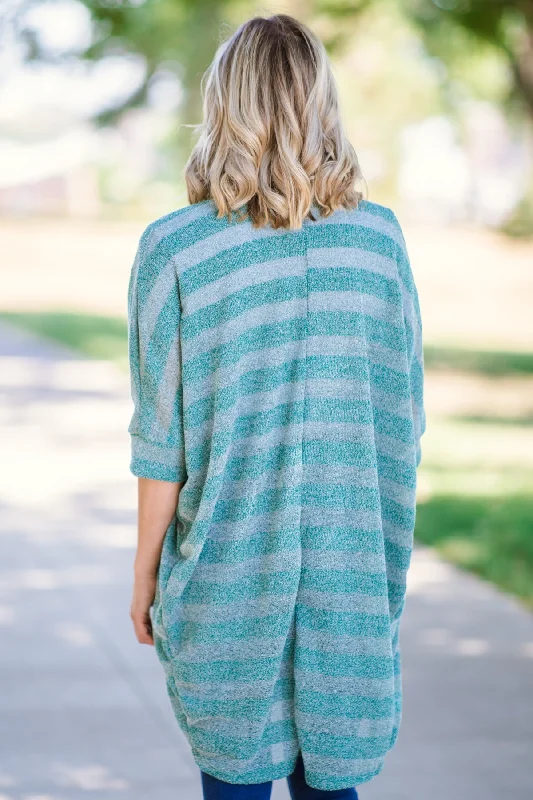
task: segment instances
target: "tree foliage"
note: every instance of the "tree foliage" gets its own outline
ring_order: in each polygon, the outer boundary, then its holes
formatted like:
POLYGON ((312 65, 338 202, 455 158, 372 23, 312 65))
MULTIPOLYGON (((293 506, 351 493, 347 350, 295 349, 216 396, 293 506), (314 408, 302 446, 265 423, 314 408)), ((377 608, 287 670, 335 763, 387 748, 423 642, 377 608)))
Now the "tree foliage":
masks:
MULTIPOLYGON (((180 117, 185 125, 196 125, 201 119, 200 81, 217 45, 221 23, 231 17, 233 0, 129 0, 77 0, 89 11, 92 27, 91 42, 86 49, 75 54, 77 58, 90 61, 98 61, 110 56, 141 56, 146 67, 141 82, 119 101, 100 111, 93 120, 99 125, 113 124, 121 114, 130 108, 145 104, 151 86, 161 70, 173 72, 180 80, 182 100, 180 117)), ((9 21, 14 26, 18 41, 24 45, 26 60, 50 62, 60 60, 57 54, 50 54, 40 42, 28 20, 27 12, 36 6, 45 4, 48 0, 18 0, 16 8, 9 21)), ((182 128, 177 140, 186 147, 190 137, 189 128, 182 128)), ((63 60, 73 55, 64 53, 63 60)))
MULTIPOLYGON (((78 0, 88 9, 93 25, 92 42, 79 57, 95 60, 118 54, 143 56, 146 66, 145 75, 141 84, 119 103, 102 111, 96 119, 101 123, 110 123, 126 109, 144 103, 151 82, 162 67, 175 71, 180 79, 184 94, 182 116, 185 124, 194 124, 200 120, 200 81, 218 43, 222 21, 237 21, 249 15, 249 4, 237 0, 78 0)), ((450 64, 456 55, 457 31, 463 34, 463 48, 475 48, 477 44, 494 46, 506 55, 512 77, 512 94, 520 98, 533 115, 533 0, 398 0, 395 4, 418 28, 429 53, 450 64)), ((298 9, 305 9, 310 18, 326 20, 323 36, 329 51, 341 50, 352 35, 359 16, 371 7, 384 6, 384 0, 309 0, 304 5, 300 2, 298 9)), ((16 12, 11 14, 20 40, 25 43, 28 58, 45 60, 50 57, 40 46, 33 30, 24 23, 27 10, 48 0, 14 0, 16 12)))
POLYGON ((429 47, 442 49, 446 39, 446 29, 453 26, 460 27, 475 39, 496 46, 506 55, 513 77, 513 93, 521 97, 531 114, 533 114, 533 3, 529 0, 435 0, 431 4, 420 0, 409 0, 410 12, 426 34, 426 39, 429 47))
MULTIPOLYGON (((512 95, 521 99, 529 113, 533 115, 533 0, 397 0, 406 16, 417 25, 429 53, 439 58, 446 64, 452 63, 456 52, 458 31, 463 33, 463 47, 473 50, 479 45, 490 45, 500 50, 506 57, 512 76, 512 95)), ((317 5, 323 13, 341 14, 344 20, 359 14, 365 0, 317 0, 317 5)), ((373 0, 375 5, 383 0, 373 0)))

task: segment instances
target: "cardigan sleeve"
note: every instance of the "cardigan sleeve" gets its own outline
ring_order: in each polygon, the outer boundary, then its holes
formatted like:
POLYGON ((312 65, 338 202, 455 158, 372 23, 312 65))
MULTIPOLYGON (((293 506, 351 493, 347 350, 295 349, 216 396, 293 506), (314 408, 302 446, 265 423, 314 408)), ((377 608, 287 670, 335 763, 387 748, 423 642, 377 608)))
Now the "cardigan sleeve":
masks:
POLYGON ((416 466, 419 466, 421 459, 421 438, 426 428, 426 416, 424 402, 424 365, 422 323, 418 293, 411 267, 410 260, 403 232, 397 219, 395 218, 397 229, 397 263, 402 292, 403 305, 407 347, 407 357, 415 442, 416 466))
POLYGON ((181 313, 176 271, 172 261, 165 252, 164 241, 158 243, 151 226, 148 226, 140 238, 128 285, 128 343, 131 393, 134 409, 128 429, 131 439, 131 455, 130 470, 135 476, 173 482, 185 481, 187 474, 185 464, 181 367, 180 326, 181 313))

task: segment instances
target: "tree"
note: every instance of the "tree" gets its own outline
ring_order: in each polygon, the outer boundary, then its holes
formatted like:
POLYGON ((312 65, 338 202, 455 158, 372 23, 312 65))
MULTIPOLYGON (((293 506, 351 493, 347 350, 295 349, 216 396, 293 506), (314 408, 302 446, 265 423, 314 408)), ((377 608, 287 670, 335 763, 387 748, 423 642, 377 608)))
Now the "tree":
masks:
MULTIPOLYGON (((145 64, 144 76, 139 84, 119 102, 100 111, 93 120, 99 125, 113 124, 126 110, 145 103, 151 86, 162 69, 175 73, 180 83, 182 98, 180 117, 185 125, 195 124, 201 120, 201 106, 200 85, 201 77, 211 59, 218 40, 221 22, 231 16, 234 0, 131 0, 78 0, 89 12, 92 24, 92 40, 85 50, 76 53, 52 54, 46 51, 28 20, 27 12, 47 0, 17 0, 10 13, 6 7, 0 17, 0 24, 13 26, 17 40, 24 46, 26 60, 47 62, 65 60, 72 57, 95 62, 110 56, 141 56, 145 64)), ((177 143, 185 148, 190 144, 190 130, 186 127, 180 129, 177 143)))
MULTIPOLYGON (((463 48, 474 47, 479 43, 496 47, 504 54, 508 62, 512 77, 511 95, 520 98, 530 115, 533 115, 533 0, 399 0, 406 15, 418 26, 429 53, 440 58, 445 63, 450 63, 453 59, 457 41, 456 33, 461 32, 464 36, 462 42, 463 48)), ((316 7, 323 14, 336 15, 347 19, 351 16, 356 16, 367 3, 363 0, 317 0, 316 7)), ((332 44, 342 43, 343 39, 333 37, 332 44)), ((371 0, 375 4, 384 0, 371 0)))
MULTIPOLYGON (((93 23, 93 40, 85 52, 78 54, 83 59, 99 59, 111 54, 140 54, 146 61, 145 79, 123 102, 100 113, 96 120, 103 124, 111 122, 126 109, 144 102, 150 85, 163 63, 177 72, 184 90, 183 118, 189 124, 200 119, 199 92, 201 75, 210 62, 218 40, 222 20, 239 21, 249 10, 249 5, 235 0, 78 0, 88 9, 93 23)), ((465 47, 483 43, 496 47, 505 54, 513 78, 512 93, 520 98, 533 116, 533 0, 396 0, 404 12, 418 27, 429 52, 449 64, 453 57, 457 30, 465 34, 465 47)), ((351 23, 370 6, 383 4, 384 0, 308 0, 304 3, 300 0, 294 11, 305 16, 325 18, 329 23, 323 36, 330 51, 340 50, 353 31, 351 23)), ((11 0, 0 13, 0 26, 7 18, 16 26, 18 38, 26 45, 27 58, 47 60, 48 56, 40 46, 34 31, 25 24, 25 11, 47 0, 11 0)))

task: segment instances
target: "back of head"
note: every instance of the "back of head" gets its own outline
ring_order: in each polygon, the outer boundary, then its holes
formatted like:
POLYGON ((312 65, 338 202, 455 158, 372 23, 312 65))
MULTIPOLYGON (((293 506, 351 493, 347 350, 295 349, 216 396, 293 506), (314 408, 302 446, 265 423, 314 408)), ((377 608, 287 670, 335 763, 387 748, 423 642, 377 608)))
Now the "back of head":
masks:
POLYGON ((256 17, 243 24, 227 41, 220 45, 203 81, 204 110, 199 139, 187 163, 185 171, 189 202, 193 203, 212 198, 221 216, 246 210, 255 226, 270 225, 275 228, 299 228, 313 204, 327 217, 336 209, 356 207, 362 196, 354 187, 361 176, 355 151, 345 135, 339 115, 337 90, 325 48, 319 39, 304 25, 290 16, 279 14, 267 18, 256 17))

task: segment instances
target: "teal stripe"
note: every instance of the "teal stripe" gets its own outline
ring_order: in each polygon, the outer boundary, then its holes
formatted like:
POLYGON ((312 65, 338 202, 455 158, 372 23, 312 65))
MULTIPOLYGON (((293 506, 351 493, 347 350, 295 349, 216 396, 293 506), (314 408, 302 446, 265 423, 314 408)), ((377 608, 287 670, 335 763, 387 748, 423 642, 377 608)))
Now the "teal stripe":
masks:
MULTIPOLYGON (((288 234, 264 236, 240 243, 227 248, 189 268, 182 271, 180 278, 180 282, 183 298, 228 275, 237 273, 251 264, 257 264, 260 270, 262 264, 281 258, 290 258, 302 254, 302 245, 298 237, 293 237, 288 234)), ((204 235, 200 241, 206 241, 208 237, 204 235)))
POLYGON ((322 770, 318 772, 311 770, 306 770, 306 782, 311 786, 328 791, 335 791, 357 786, 368 782, 378 775, 382 771, 383 763, 376 758, 373 762, 377 765, 372 771, 364 771, 358 770, 351 773, 334 774, 326 773, 322 770))
POLYGON ((356 612, 336 612, 313 608, 297 603, 296 607, 299 626, 313 630, 319 631, 323 630, 338 636, 348 635, 355 636, 387 636, 390 630, 390 619, 388 615, 377 614, 373 615, 356 612))
MULTIPOLYGON (((228 540, 218 538, 217 532, 221 530, 214 525, 210 527, 214 538, 207 540, 202 551, 202 563, 236 564, 255 557, 294 550, 295 544, 300 548, 302 539, 306 540, 306 548, 309 552, 333 549, 346 552, 381 553, 383 548, 383 531, 358 530, 352 527, 330 526, 306 526, 303 530, 299 527, 286 527, 278 529, 257 529, 243 539, 228 540)), ((394 551, 391 551, 390 556, 396 558, 394 551)))
POLYGON ((394 481, 410 488, 415 489, 416 485, 416 470, 412 463, 382 455, 377 453, 377 466, 380 477, 394 481))
POLYGON ((412 532, 414 530, 415 516, 415 509, 412 507, 406 507, 383 496, 382 501, 383 518, 400 528, 404 528, 407 530, 412 532))
POLYGON ((231 602, 252 599, 260 595, 264 596, 273 595, 284 595, 291 596, 295 594, 297 588, 299 575, 297 570, 290 568, 286 571, 278 571, 252 575, 234 582, 229 581, 223 584, 208 581, 197 578, 186 586, 182 596, 182 602, 189 604, 201 604, 207 602, 217 605, 224 605, 231 602))
POLYGON ((182 642, 195 641, 201 641, 206 644, 222 644, 235 641, 251 640, 262 636, 266 628, 274 639, 286 635, 291 616, 290 613, 283 613, 223 621, 211 622, 189 622, 177 620, 172 627, 173 634, 182 642))
MULTIPOLYGON (((184 297, 227 275, 237 272, 250 264, 263 264, 270 261, 303 255, 301 240, 287 232, 276 235, 267 235, 256 238, 228 247, 184 270, 180 274, 180 285, 184 297)), ((358 231, 354 234, 352 226, 330 224, 319 229, 307 231, 307 244, 309 248, 318 247, 339 248, 352 247, 365 253, 381 255, 391 259, 395 258, 396 242, 386 234, 369 228, 363 228, 364 236, 358 231)), ((196 239, 188 244, 187 231, 180 232, 180 244, 182 248, 194 244, 205 242, 214 234, 221 232, 222 228, 205 219, 202 223, 202 230, 196 232, 196 239)), ((172 252, 173 246, 166 246, 166 240, 157 246, 166 253, 172 252)))
POLYGON ((154 480, 158 480, 176 482, 183 480, 179 468, 157 463, 149 460, 138 458, 132 458, 130 462, 130 469, 135 476, 147 478, 154 480))
POLYGON ((366 358, 355 356, 336 356, 330 355, 322 356, 309 356, 306 360, 308 378, 330 378, 334 375, 336 381, 343 380, 368 381, 369 377, 374 386, 383 391, 402 397, 409 398, 410 394, 409 380, 407 374, 370 362, 366 358))
POLYGON ((318 484, 306 483, 299 487, 285 487, 265 490, 252 496, 233 497, 229 500, 220 498, 216 503, 211 522, 225 522, 241 520, 292 505, 299 505, 303 502, 317 508, 337 508, 341 500, 347 509, 369 511, 380 511, 380 500, 378 490, 364 487, 346 486, 342 484, 318 484))
POLYGON ((356 593, 373 597, 382 596, 387 587, 385 576, 381 573, 371 573, 350 569, 341 570, 323 569, 309 569, 303 568, 301 575, 301 588, 309 590, 322 591, 332 594, 356 593))
POLYGON ((230 458, 226 465, 225 476, 228 480, 241 480, 254 478, 275 471, 282 471, 286 468, 292 467, 300 463, 302 459, 302 447, 298 445, 287 445, 281 444, 245 457, 234 456, 230 458))
POLYGON ((268 713, 271 703, 271 698, 248 698, 240 700, 235 700, 212 698, 207 701, 188 694, 184 691, 182 697, 189 713, 194 716, 223 716, 236 721, 240 720, 244 721, 261 722, 268 713))
POLYGON ((278 657, 225 660, 217 660, 215 655, 212 660, 203 664, 188 663, 182 660, 176 664, 175 671, 178 680, 188 683, 222 682, 233 683, 247 682, 252 683, 256 681, 268 680, 275 676, 278 663, 278 657))
POLYGON ((337 718, 352 719, 360 718, 377 720, 387 718, 392 714, 395 701, 394 697, 387 697, 379 698, 333 694, 305 689, 300 689, 297 694, 296 703, 298 710, 305 713, 314 713, 337 718))
POLYGON ((209 774, 216 772, 216 777, 222 781, 233 784, 237 783, 245 785, 249 784, 260 783, 282 779, 294 771, 296 755, 293 757, 271 765, 268 760, 268 756, 270 745, 259 754, 264 753, 265 761, 262 766, 250 770, 246 769, 242 769, 242 764, 232 770, 226 770, 218 768, 213 768, 212 764, 210 760, 205 761, 200 752, 194 753, 196 762, 200 768, 207 772, 209 769, 209 774))
POLYGON ((353 267, 316 268, 309 271, 308 275, 310 291, 318 293, 323 292, 353 292, 363 295, 371 295, 393 305, 401 306, 402 300, 400 287, 396 281, 372 270, 353 267))
POLYGON ((185 381, 194 382, 207 377, 221 367, 237 363, 244 356, 250 353, 259 351, 266 347, 279 347, 290 342, 294 342, 306 338, 306 317, 296 317, 291 319, 262 324, 248 329, 229 342, 188 358, 183 364, 183 376, 185 381))
POLYGON ((346 400, 333 397, 309 397, 306 404, 307 416, 307 420, 311 422, 346 422, 358 424, 372 424, 372 407, 368 401, 350 400, 346 400))
POLYGON ((219 326, 232 320, 253 309, 263 305, 270 305, 295 299, 304 299, 306 295, 306 279, 298 276, 286 276, 282 279, 276 279, 259 284, 245 287, 221 300, 200 309, 184 318, 181 329, 183 340, 199 335, 202 331, 219 326))
MULTIPOLYGON (((254 739, 249 739, 238 735, 238 726, 235 726, 235 735, 231 736, 219 733, 215 730, 204 731, 199 728, 195 733, 195 745, 201 751, 206 751, 210 752, 214 750, 220 755, 225 755, 245 759, 252 758, 255 754, 257 747, 254 739)), ((285 720, 278 722, 270 723, 265 726, 261 740, 264 745, 270 745, 278 742, 289 741, 293 739, 295 734, 295 727, 292 721, 285 720)))
POLYGON ((386 562, 391 564, 395 568, 406 571, 408 568, 411 560, 412 550, 411 546, 403 546, 385 539, 384 547, 386 562))
POLYGON ((401 313, 391 321, 377 319, 369 314, 353 310, 321 311, 309 312, 309 335, 314 336, 347 336, 365 339, 374 344, 381 344, 400 353, 405 353, 405 332, 401 322, 401 313))
POLYGON ((318 550, 333 550, 357 552, 380 553, 383 547, 383 532, 379 529, 372 530, 366 529, 359 529, 353 526, 347 527, 331 525, 324 526, 305 526, 304 531, 307 548, 318 550))
POLYGON ((299 549, 301 541, 300 528, 284 528, 274 532, 261 529, 252 536, 242 540, 228 541, 220 541, 215 538, 206 542, 202 552, 202 562, 206 564, 220 564, 233 565, 242 563, 250 559, 282 552, 293 552, 296 545, 299 549))
POLYGON ((240 375, 238 380, 228 386, 213 393, 206 397, 192 403, 184 410, 184 424, 194 427, 212 418, 213 414, 229 410, 244 397, 254 393, 272 391, 284 385, 305 380, 305 362, 300 359, 294 359, 279 365, 251 370, 240 375))
POLYGON ((307 464, 313 464, 355 466, 361 469, 370 469, 375 467, 375 449, 369 444, 344 440, 338 441, 331 441, 316 439, 307 439, 302 446, 303 461, 307 464))
POLYGON ((379 490, 372 488, 341 484, 322 484, 306 483, 301 486, 305 503, 316 508, 338 508, 340 503, 348 510, 379 511, 380 505, 379 490))
POLYGON ((389 737, 370 737, 360 738, 307 731, 301 725, 298 730, 299 739, 302 745, 310 754, 315 753, 319 755, 347 759, 370 759, 387 752, 390 741, 389 737))
POLYGON ((406 444, 412 445, 413 441, 413 425, 411 419, 400 417, 395 414, 376 408, 374 411, 374 423, 376 432, 390 437, 406 444))
POLYGON ((341 653, 328 652, 328 653, 300 646, 295 652, 295 667, 305 672, 318 673, 326 679, 330 677, 339 677, 385 679, 394 677, 390 659, 385 657, 365 655, 349 655, 341 653))
MULTIPOLYGON (((151 436, 152 429, 161 403, 173 405, 176 401, 176 397, 171 386, 167 386, 163 380, 168 359, 174 347, 176 328, 179 323, 180 315, 178 298, 176 293, 171 293, 167 299, 159 315, 151 338, 147 344, 145 351, 141 347, 140 380, 142 381, 141 430, 147 437, 151 436)), ((163 433, 168 436, 168 430, 163 433)))
POLYGON ((300 504, 302 493, 300 487, 282 487, 274 489, 269 489, 256 494, 227 500, 222 498, 217 501, 211 521, 215 522, 225 522, 241 520, 277 509, 282 509, 288 505, 295 504, 300 504))

